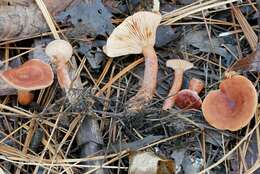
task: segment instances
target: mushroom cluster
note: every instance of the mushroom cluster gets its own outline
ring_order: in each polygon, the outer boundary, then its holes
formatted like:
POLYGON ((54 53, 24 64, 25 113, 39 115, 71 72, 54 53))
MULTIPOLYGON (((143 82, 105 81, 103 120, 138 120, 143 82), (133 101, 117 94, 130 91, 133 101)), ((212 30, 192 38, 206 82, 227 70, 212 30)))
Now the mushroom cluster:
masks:
POLYGON ((180 90, 182 85, 183 79, 183 75, 185 71, 193 67, 193 64, 187 61, 183 60, 176 59, 172 59, 167 61, 166 66, 171 68, 174 69, 175 73, 174 77, 174 81, 172 87, 169 92, 168 97, 165 101, 163 105, 163 110, 166 110, 172 108, 175 102, 176 96, 177 94, 180 90))
MULTIPOLYGON (((257 94, 255 88, 247 78, 239 75, 234 76, 232 75, 223 81, 220 85, 220 90, 212 91, 208 94, 203 102, 199 96, 199 94, 204 87, 203 80, 192 78, 189 84, 189 88, 181 90, 184 72, 194 66, 190 61, 173 59, 167 61, 166 66, 174 69, 174 82, 164 103, 162 109, 167 110, 171 108, 175 105, 182 109, 200 109, 201 107, 205 118, 212 125, 220 129, 236 130, 244 126, 249 122, 253 115, 257 104, 257 94), (241 124, 237 126, 239 122, 241 124)), ((145 105, 152 99, 156 89, 157 82, 158 62, 156 53, 154 49, 156 30, 160 23, 162 17, 159 13, 142 11, 143 12, 138 12, 128 17, 118 26, 115 29, 109 37, 106 44, 103 48, 105 54, 110 57, 117 57, 130 54, 143 54, 145 58, 145 63, 144 76, 141 88, 138 90, 137 94, 128 101, 127 107, 127 111, 134 112, 139 112, 143 110, 145 105)))

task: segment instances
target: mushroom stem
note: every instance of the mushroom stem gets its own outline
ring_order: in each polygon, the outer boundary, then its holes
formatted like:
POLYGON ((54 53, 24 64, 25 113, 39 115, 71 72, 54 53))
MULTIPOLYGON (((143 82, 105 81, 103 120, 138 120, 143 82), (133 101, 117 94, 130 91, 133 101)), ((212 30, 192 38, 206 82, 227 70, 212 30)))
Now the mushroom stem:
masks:
POLYGON ((190 81, 189 85, 189 89, 197 93, 198 94, 201 92, 204 87, 204 85, 203 81, 202 81, 198 79, 192 78, 190 81))
POLYGON ((66 65, 61 65, 63 66, 58 66, 56 71, 57 73, 58 82, 61 88, 63 88, 67 90, 69 89, 71 84, 71 80, 69 76, 68 72, 66 68, 66 65))
POLYGON ((136 95, 129 100, 128 105, 128 111, 133 112, 137 112, 143 110, 144 107, 152 98, 156 89, 157 77, 158 67, 158 63, 157 56, 153 47, 151 46, 147 46, 143 48, 143 54, 145 58, 145 65, 144 76, 141 88, 138 91, 136 95))
POLYGON ((143 49, 143 54, 145 58, 145 66, 143 82, 142 86, 140 90, 141 91, 146 91, 147 96, 149 99, 150 100, 153 96, 154 93, 156 89, 157 78, 158 68, 158 63, 157 56, 153 47, 152 46, 148 46, 144 48, 143 49))
POLYGON ((34 95, 29 91, 19 90, 18 89, 17 95, 17 99, 18 103, 22 105, 26 105, 30 104, 33 100, 34 95))
POLYGON ((184 73, 183 69, 175 69, 175 75, 173 85, 169 92, 168 97, 165 101, 163 105, 163 110, 166 110, 172 108, 175 102, 176 95, 180 90, 182 85, 183 79, 183 73, 184 73))

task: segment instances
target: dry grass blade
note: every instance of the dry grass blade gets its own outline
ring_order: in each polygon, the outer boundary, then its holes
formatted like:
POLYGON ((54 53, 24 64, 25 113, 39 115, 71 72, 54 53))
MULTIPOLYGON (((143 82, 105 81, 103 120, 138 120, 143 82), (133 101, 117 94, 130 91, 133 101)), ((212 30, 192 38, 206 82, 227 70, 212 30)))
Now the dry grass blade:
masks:
MULTIPOLYGON (((16 96, 1 96, 0 109, 0 174, 4 172, 16 174, 30 173, 35 174, 39 173, 68 174, 81 173, 90 174, 123 173, 131 173, 128 157, 133 150, 142 151, 153 150, 168 158, 174 158, 177 167, 182 169, 185 174, 189 169, 191 173, 256 173, 260 167, 260 135, 259 131, 260 117, 258 110, 255 114, 255 118, 244 128, 236 132, 215 129, 207 123, 201 110, 186 110, 175 107, 168 112, 160 110, 173 80, 172 74, 176 73, 165 68, 165 60, 178 58, 188 60, 194 64, 195 68, 186 73, 183 79, 183 88, 187 87, 191 78, 199 78, 205 82, 205 87, 200 96, 202 101, 211 90, 217 89, 225 71, 237 68, 239 72, 246 68, 245 75, 254 85, 259 93, 260 72, 251 71, 260 64, 256 44, 259 27, 254 17, 258 14, 255 8, 256 1, 260 4, 260 0, 245 0, 195 0, 187 5, 181 2, 169 1, 163 1, 163 9, 177 9, 164 14, 162 24, 171 25, 162 27, 163 30, 157 32, 156 39, 166 43, 157 43, 156 48, 158 56, 158 80, 156 94, 142 112, 130 114, 125 109, 126 103, 136 90, 139 85, 140 75, 145 72, 140 65, 144 63, 144 58, 134 55, 126 56, 116 60, 105 56, 99 50, 107 39, 108 31, 95 37, 92 32, 83 33, 78 36, 70 35, 79 26, 69 23, 68 19, 81 21, 78 8, 81 4, 98 2, 116 13, 111 13, 115 25, 119 25, 128 15, 153 4, 140 3, 137 7, 130 1, 124 4, 117 4, 118 0, 112 0, 94 1, 64 0, 64 3, 48 0, 27 0, 33 3, 46 29, 39 32, 50 32, 27 36, 23 38, 15 37, 10 40, 1 42, 0 47, 3 57, 4 66, 14 67, 27 60, 38 56, 35 49, 38 45, 43 53, 46 44, 51 40, 60 38, 71 42, 73 46, 73 53, 70 64, 66 67, 72 81, 71 86, 66 90, 60 88, 56 80, 51 87, 41 91, 35 91, 34 102, 28 106, 20 106, 16 101, 16 96), (97 68, 90 64, 91 58, 102 58, 102 66, 97 68), (60 9, 73 1, 69 8, 64 11, 60 9), (198 31, 206 34, 205 38, 197 34, 192 31, 198 31), (197 36, 194 42, 189 38, 189 34, 197 36), (87 44, 86 50, 81 47, 83 43, 87 44), (61 13, 65 19, 56 18, 61 13), (178 37, 168 37, 169 33, 178 37), (248 54, 247 50, 252 50, 252 54, 248 54), (149 137, 156 132, 156 136, 149 137), (124 10, 125 5, 130 7, 124 10), (96 98, 101 99, 97 103, 96 98), (67 36, 62 32, 66 31, 67 36)), ((159 9, 159 0, 150 0, 154 5, 154 12, 159 9)), ((90 18, 96 22, 103 22, 90 18)))
POLYGON ((29 114, 20 110, 13 108, 3 104, 0 104, 0 109, 4 109, 10 111, 14 113, 16 113, 20 115, 28 118, 32 118, 32 114, 29 114))
MULTIPOLYGON (((62 147, 65 143, 65 142, 68 138, 72 132, 76 127, 79 123, 81 119, 81 115, 80 115, 74 119, 70 125, 69 129, 66 133, 66 134, 63 138, 59 144, 59 146, 55 151, 55 153, 52 160, 51 164, 55 164, 53 163, 58 159, 60 159, 56 157, 58 157, 58 153, 61 151, 62 147)), ((51 169, 50 167, 49 172, 51 169)))
POLYGON ((101 74, 98 79, 97 78, 96 84, 99 86, 102 80, 103 80, 107 73, 112 63, 113 59, 111 58, 109 58, 101 74))
MULTIPOLYGON (((176 11, 177 15, 176 16, 175 11, 171 12, 170 11, 168 15, 168 13, 163 16, 162 24, 167 25, 171 25, 175 22, 183 18, 187 17, 192 14, 194 14, 196 13, 207 9, 216 7, 228 4, 229 3, 236 2, 239 0, 226 0, 228 1, 216 2, 214 1, 215 3, 204 6, 202 2, 201 5, 195 6, 197 7, 192 6, 186 9, 180 10, 182 11, 176 11)), ((207 2, 206 2, 207 4, 209 3, 207 2)))
POLYGON ((167 13, 163 15, 163 20, 166 20, 176 16, 184 14, 192 10, 194 10, 201 7, 211 4, 212 4, 218 1, 219 0, 212 0, 204 2, 201 1, 197 1, 189 5, 182 7, 171 12, 167 13))
MULTIPOLYGON (((101 90, 101 92, 103 92, 107 89, 116 81, 122 76, 126 74, 129 71, 141 63, 145 62, 144 61, 144 58, 140 58, 142 59, 139 59, 135 61, 126 67, 115 76, 110 80, 109 81, 101 90)), ((101 94, 99 91, 96 95, 96 96, 100 96, 101 94)))
POLYGON ((250 137, 258 127, 260 123, 259 119, 258 121, 255 125, 252 130, 247 133, 236 145, 234 148, 227 153, 220 159, 215 163, 203 170, 198 174, 203 174, 209 172, 209 171, 217 166, 223 162, 234 152, 240 147, 243 143, 244 142, 249 138, 247 137, 250 137))
POLYGON ((54 24, 52 20, 52 18, 45 5, 43 1, 41 0, 35 0, 40 9, 41 10, 44 17, 47 23, 51 30, 52 34, 53 34, 55 39, 59 39, 60 38, 54 24))
MULTIPOLYGON (((169 137, 163 139, 148 145, 143 147, 139 149, 138 150, 138 151, 147 149, 151 147, 155 146, 164 142, 170 141, 191 133, 195 131, 193 130, 188 130, 188 131, 180 133, 176 135, 169 137)), ((121 158, 125 157, 129 155, 129 152, 127 151, 122 151, 118 156, 108 161, 103 165, 93 169, 83 174, 90 174, 94 172, 100 168, 101 168, 114 162, 121 158)))
POLYGON ((234 14, 237 20, 240 25, 243 32, 252 50, 255 51, 257 47, 257 44, 258 40, 257 36, 252 28, 242 13, 238 7, 236 7, 232 6, 232 8, 234 12, 234 14))
POLYGON ((245 174, 253 174, 256 170, 260 168, 260 159, 258 159, 253 166, 244 173, 245 174))

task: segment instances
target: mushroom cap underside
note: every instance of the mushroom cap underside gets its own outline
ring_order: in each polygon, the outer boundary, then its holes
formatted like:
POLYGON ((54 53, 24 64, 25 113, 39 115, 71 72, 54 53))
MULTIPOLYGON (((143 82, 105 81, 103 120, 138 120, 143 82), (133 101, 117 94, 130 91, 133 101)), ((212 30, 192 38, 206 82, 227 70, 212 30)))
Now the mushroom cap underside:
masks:
POLYGON ((141 11, 142 12, 138 12, 133 15, 128 17, 118 26, 117 26, 107 40, 107 42, 103 49, 106 54, 110 57, 116 57, 129 54, 138 54, 142 53, 144 47, 149 46, 154 46, 155 42, 156 32, 156 30, 160 23, 162 17, 159 13, 155 13, 151 12, 141 11))
POLYGON ((15 88, 19 90, 23 90, 27 91, 40 89, 45 88, 51 85, 52 84, 54 75, 50 65, 45 63, 38 59, 33 59, 26 62, 22 65, 20 67, 4 71, 0 74, 1 78, 2 78, 9 84, 15 88))
POLYGON ((202 104, 202 108, 203 114, 208 123, 217 128, 223 130, 228 130, 235 131, 240 129, 248 124, 254 115, 257 105, 257 92, 255 88, 251 82, 246 78, 240 75, 237 75, 232 77, 221 82, 219 90, 212 91, 207 95, 202 104))
POLYGON ((179 59, 171 59, 166 62, 166 66, 171 68, 175 70, 178 69, 183 69, 181 70, 185 71, 192 68, 193 67, 193 63, 190 62, 185 60, 179 59))

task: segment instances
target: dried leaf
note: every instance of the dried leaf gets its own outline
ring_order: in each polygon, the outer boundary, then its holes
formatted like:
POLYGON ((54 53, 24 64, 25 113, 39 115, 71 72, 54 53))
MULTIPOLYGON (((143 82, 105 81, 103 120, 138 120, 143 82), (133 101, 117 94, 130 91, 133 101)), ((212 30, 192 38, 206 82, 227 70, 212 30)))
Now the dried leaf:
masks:
POLYGON ((100 0, 97 0, 93 1, 81 1, 75 5, 74 5, 58 16, 59 20, 63 23, 71 24, 74 26, 74 30, 67 34, 72 37, 81 37, 84 35, 91 35, 89 36, 95 37, 99 35, 107 35, 107 34, 112 32, 114 27, 112 24, 112 20, 111 19, 112 15, 104 6, 100 0))
POLYGON ((162 136, 147 135, 149 136, 145 137, 142 139, 127 143, 121 144, 122 143, 118 144, 111 144, 111 148, 107 149, 107 146, 105 150, 110 153, 112 152, 117 153, 124 150, 130 149, 131 151, 136 150, 149 144, 151 144, 157 141, 158 141, 164 137, 162 136))
POLYGON ((238 55, 235 46, 227 43, 223 40, 223 39, 212 36, 210 41, 208 34, 206 30, 200 30, 198 31, 192 31, 188 33, 184 36, 183 43, 181 43, 180 48, 181 46, 181 50, 183 50, 187 49, 186 46, 192 46, 190 49, 190 51, 191 49, 193 54, 196 54, 194 48, 191 48, 193 47, 197 48, 202 52, 213 53, 219 55, 223 57, 222 62, 223 65, 226 66, 230 65, 231 61, 232 63, 234 59, 234 57, 227 49, 223 48, 222 44, 225 44, 236 56, 238 55))
MULTIPOLYGON (((17 94, 17 90, 8 84, 2 79, 0 77, 0 96, 15 95, 17 94)), ((0 66, 0 70, 3 70, 3 66, 1 66, 2 65, 4 64, 0 61, 0 66)))
POLYGON ((17 92, 18 91, 6 83, 1 78, 0 81, 0 96, 15 95, 16 95, 17 92))
POLYGON ((164 26, 162 25, 158 27, 156 34, 156 41, 155 46, 158 47, 162 47, 166 45, 177 38, 180 35, 178 34, 177 34, 176 30, 175 30, 170 26, 164 26))
POLYGON ((248 55, 246 57, 239 60, 231 67, 231 70, 236 71, 255 71, 260 72, 260 44, 258 44, 256 51, 255 51, 248 55))
POLYGON ((242 13, 238 7, 233 7, 234 14, 238 22, 241 27, 241 29, 242 29, 245 36, 252 50, 256 50, 257 46, 257 42, 258 40, 257 36, 252 28, 242 13))
POLYGON ((105 43, 100 42, 102 41, 94 40, 96 41, 88 42, 79 41, 79 46, 78 51, 83 54, 87 57, 88 62, 93 69, 98 70, 101 66, 101 62, 105 59, 105 55, 101 49, 100 49, 105 43))

